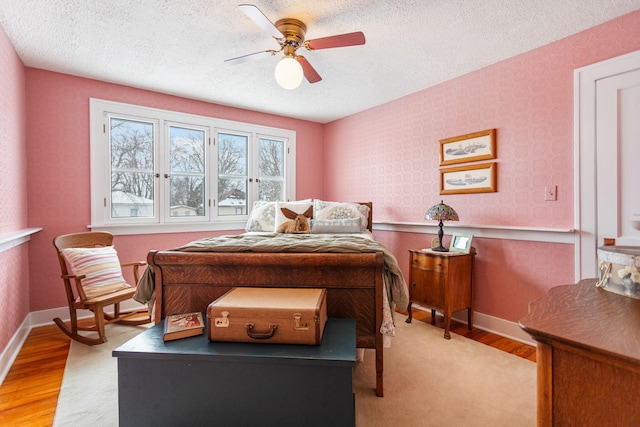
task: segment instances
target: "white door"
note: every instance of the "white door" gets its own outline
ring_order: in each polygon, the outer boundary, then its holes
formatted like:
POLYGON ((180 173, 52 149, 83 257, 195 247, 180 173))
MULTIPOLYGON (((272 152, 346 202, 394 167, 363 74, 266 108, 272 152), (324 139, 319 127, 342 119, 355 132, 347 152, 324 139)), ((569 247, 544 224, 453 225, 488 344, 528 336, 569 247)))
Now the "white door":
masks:
POLYGON ((597 241, 598 245, 603 244, 605 238, 613 238, 618 246, 640 246, 640 69, 601 79, 596 84, 596 125, 597 241))
POLYGON ((605 238, 615 239, 617 245, 640 246, 640 226, 635 222, 640 219, 640 51, 579 69, 575 71, 576 109, 575 145, 576 155, 576 223, 578 230, 576 241, 576 280, 597 277, 597 247, 602 246, 605 238))

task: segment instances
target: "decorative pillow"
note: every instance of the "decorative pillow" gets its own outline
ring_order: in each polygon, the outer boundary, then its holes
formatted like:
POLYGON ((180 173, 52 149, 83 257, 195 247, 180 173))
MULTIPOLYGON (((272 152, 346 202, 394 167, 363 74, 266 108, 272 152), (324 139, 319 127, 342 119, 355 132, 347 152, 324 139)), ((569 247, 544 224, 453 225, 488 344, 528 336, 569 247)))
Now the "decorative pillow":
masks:
POLYGON ((370 210, 368 206, 356 203, 340 202, 334 202, 324 201, 316 199, 314 202, 314 219, 322 219, 333 220, 340 219, 359 218, 361 219, 360 232, 367 231, 369 212, 370 210))
POLYGON ((275 228, 275 206, 276 202, 272 201, 255 201, 245 228, 246 232, 273 232, 275 228))
POLYGON ((302 200, 304 201, 284 202, 276 202, 275 211, 275 227, 270 231, 276 231, 280 225, 291 219, 285 217, 280 208, 287 208, 299 214, 304 213, 308 208, 313 206, 312 200, 302 200))
POLYGON ((333 233, 337 234, 342 233, 361 233, 361 217, 356 218, 343 219, 331 220, 316 219, 311 220, 311 234, 329 233, 333 233))
POLYGON ((99 247, 95 248, 67 248, 62 251, 64 257, 68 263, 72 274, 77 275, 85 275, 86 277, 81 280, 84 292, 88 299, 114 292, 125 288, 130 287, 124 279, 116 250, 112 247, 99 247))

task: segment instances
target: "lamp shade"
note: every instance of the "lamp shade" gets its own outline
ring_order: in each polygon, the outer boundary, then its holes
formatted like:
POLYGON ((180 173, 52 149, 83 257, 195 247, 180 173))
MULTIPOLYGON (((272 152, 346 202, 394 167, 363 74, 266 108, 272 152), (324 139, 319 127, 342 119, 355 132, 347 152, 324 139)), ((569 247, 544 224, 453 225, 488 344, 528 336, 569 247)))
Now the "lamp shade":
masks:
POLYGON ((301 83, 304 76, 302 67, 298 61, 292 56, 286 56, 279 61, 275 69, 275 77, 278 84, 283 88, 291 90, 297 88, 301 83))
POLYGON ((442 243, 443 235, 443 221, 458 221, 459 219, 458 215, 453 208, 445 204, 444 204, 442 200, 439 204, 433 206, 426 212, 425 217, 426 220, 435 220, 439 221, 439 228, 438 233, 439 243, 437 247, 433 248, 434 251, 443 252, 448 252, 447 248, 443 247, 442 243))
POLYGON ((458 215, 453 208, 445 204, 444 204, 442 200, 439 204, 433 206, 426 212, 425 217, 426 220, 458 221, 459 219, 458 215))

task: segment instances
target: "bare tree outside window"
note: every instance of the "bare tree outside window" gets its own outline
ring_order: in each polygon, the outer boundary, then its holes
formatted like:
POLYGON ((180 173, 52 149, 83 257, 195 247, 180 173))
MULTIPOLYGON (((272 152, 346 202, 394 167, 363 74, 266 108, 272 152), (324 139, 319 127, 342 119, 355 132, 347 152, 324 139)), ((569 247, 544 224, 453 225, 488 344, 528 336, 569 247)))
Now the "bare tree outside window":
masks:
POLYGON ((153 148, 154 144, 154 123, 122 119, 111 118, 110 125, 111 189, 111 218, 153 216, 154 180, 153 148))
POLYGON ((171 217, 182 216, 205 216, 205 131, 180 127, 170 126, 169 144, 170 152, 170 213, 171 217))
POLYGON ((260 138, 259 143, 259 200, 270 201, 278 201, 284 199, 283 190, 284 192, 284 141, 260 138))
POLYGON ((222 216, 225 215, 231 215, 246 214, 248 170, 247 160, 248 156, 248 137, 241 135, 237 135, 225 133, 218 133, 218 214, 222 216))

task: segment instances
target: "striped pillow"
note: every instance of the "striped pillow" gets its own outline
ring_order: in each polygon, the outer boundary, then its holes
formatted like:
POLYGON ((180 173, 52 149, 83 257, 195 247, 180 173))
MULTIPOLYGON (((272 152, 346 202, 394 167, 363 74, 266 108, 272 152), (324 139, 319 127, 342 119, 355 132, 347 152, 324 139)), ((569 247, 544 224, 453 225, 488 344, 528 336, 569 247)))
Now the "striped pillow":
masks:
POLYGON ((116 250, 112 247, 85 248, 66 248, 62 252, 70 267, 72 274, 77 275, 85 275, 86 277, 81 280, 82 286, 87 299, 114 292, 130 286, 124 279, 116 250))

